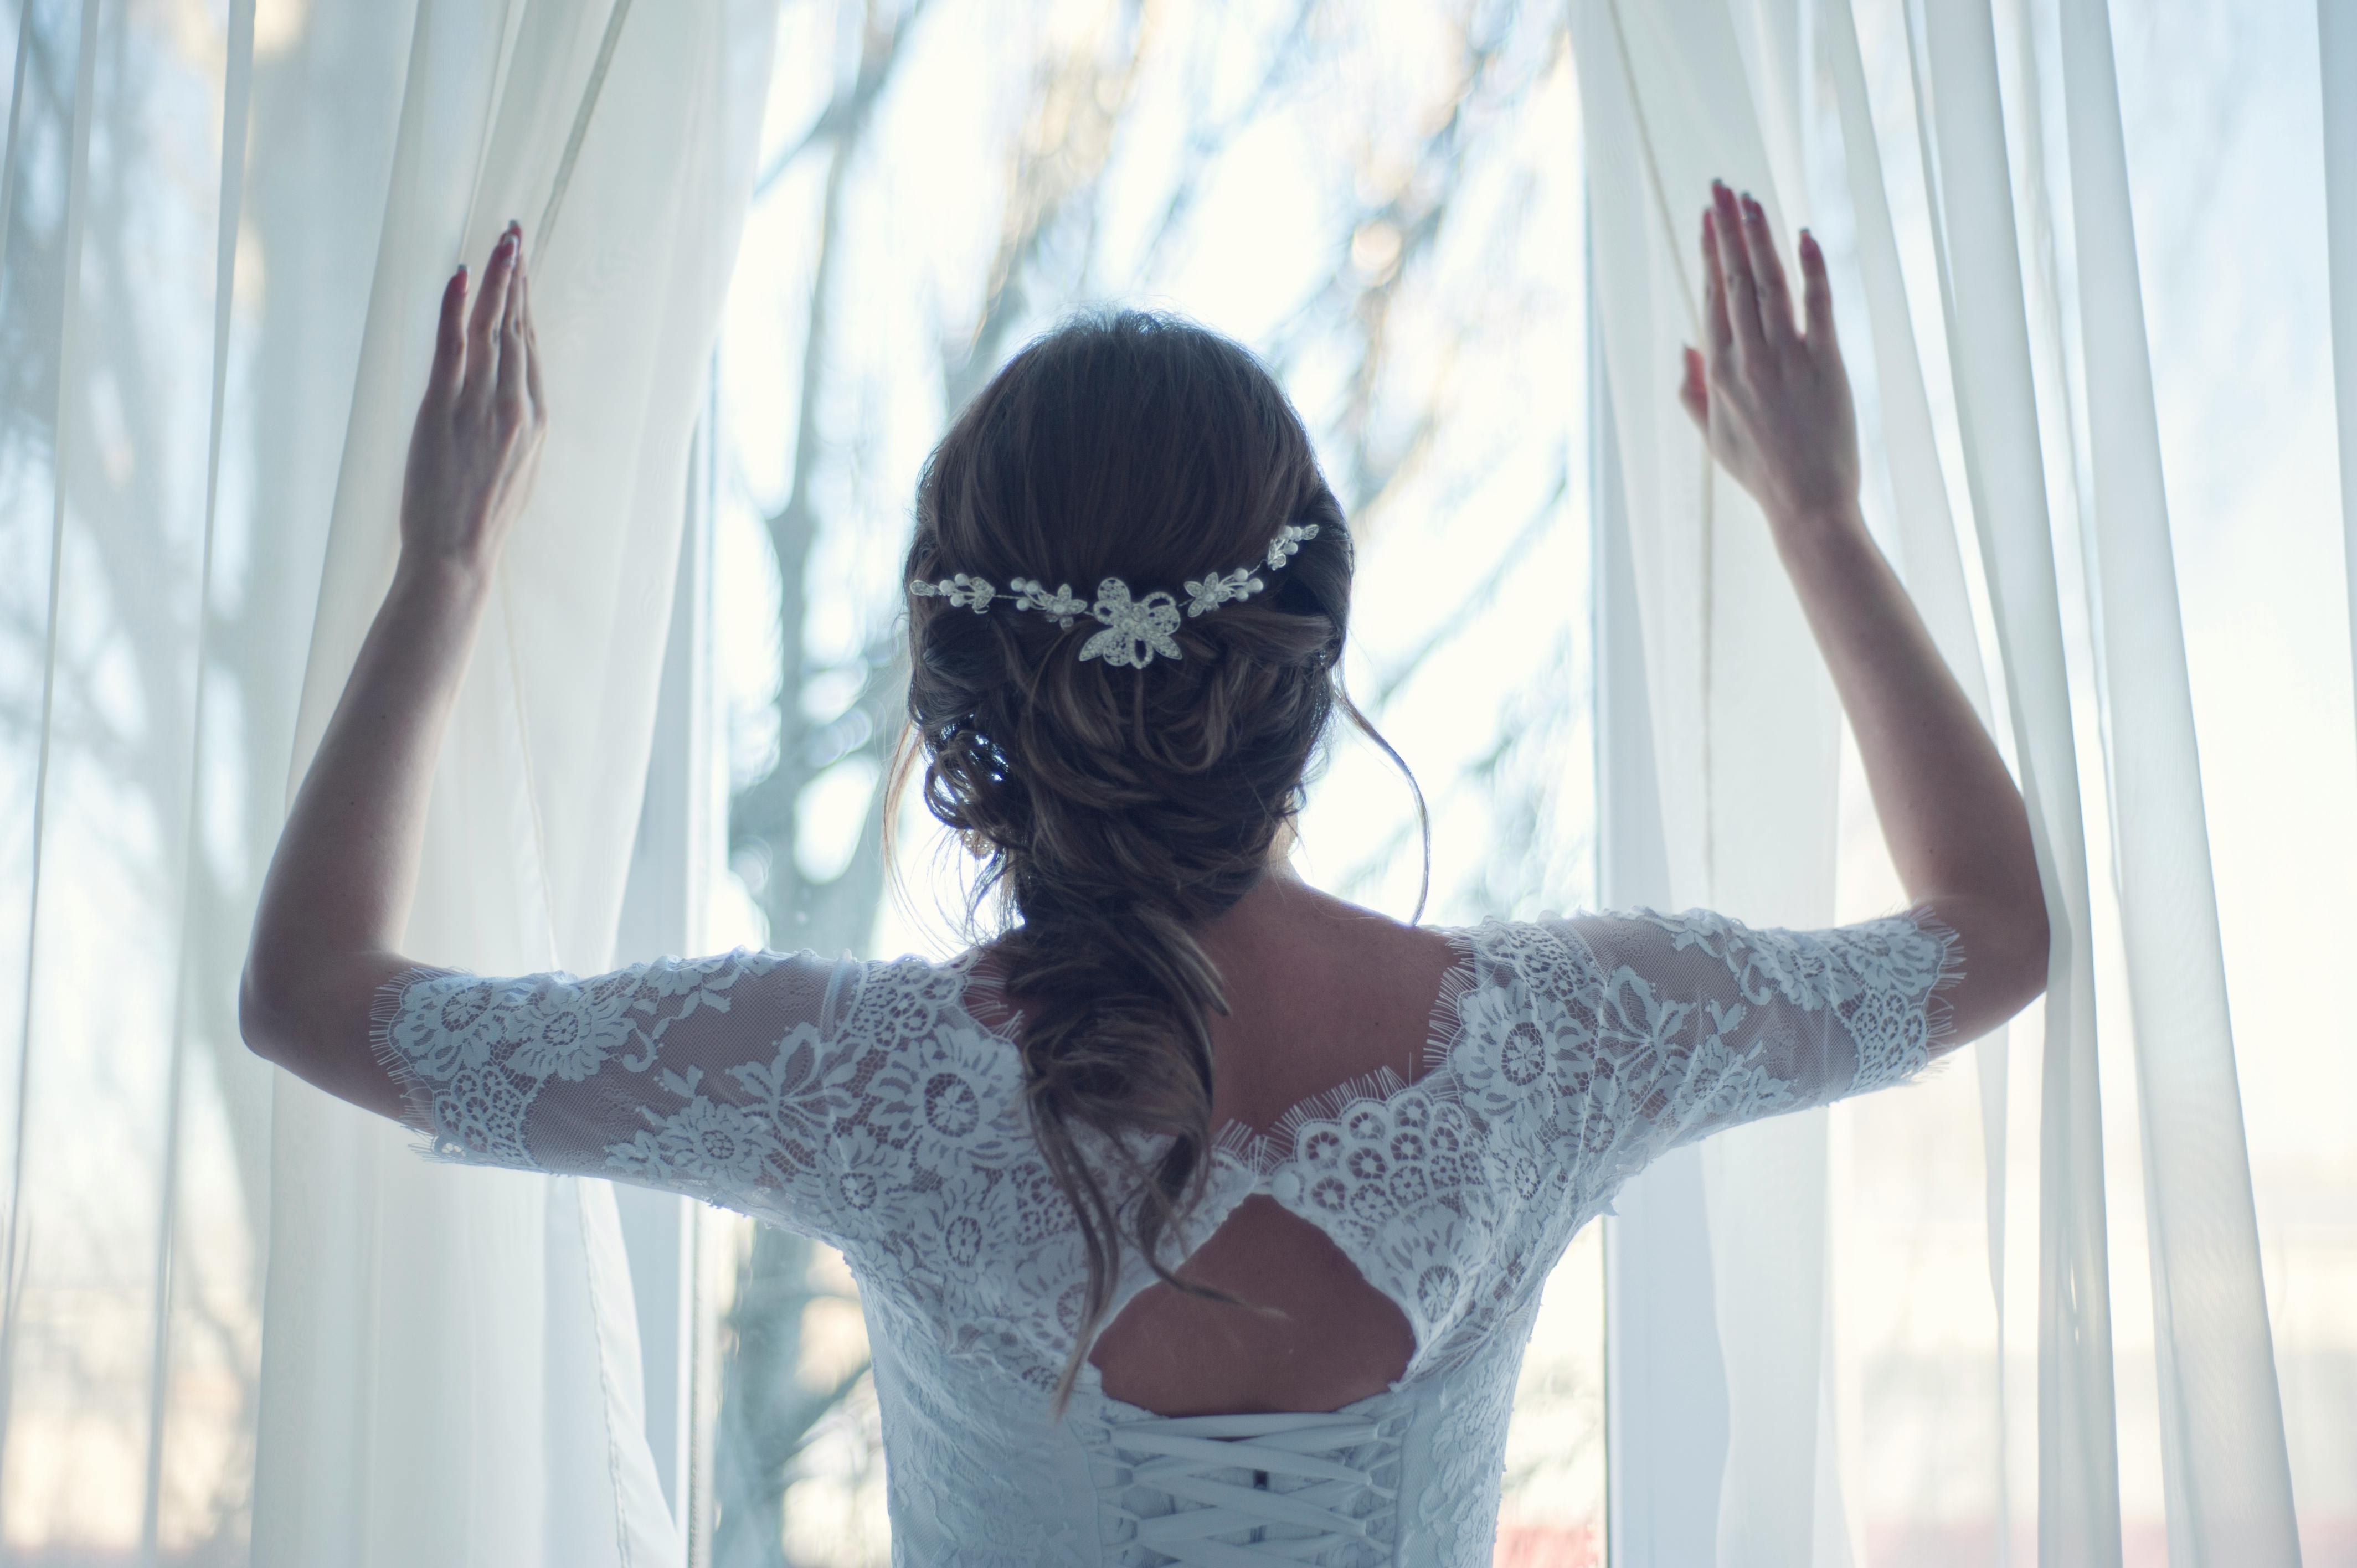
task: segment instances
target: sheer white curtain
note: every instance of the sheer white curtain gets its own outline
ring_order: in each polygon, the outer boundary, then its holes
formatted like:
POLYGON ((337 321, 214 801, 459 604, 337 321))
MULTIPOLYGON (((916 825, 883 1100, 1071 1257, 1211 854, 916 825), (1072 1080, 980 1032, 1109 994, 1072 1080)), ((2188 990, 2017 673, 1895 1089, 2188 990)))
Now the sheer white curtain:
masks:
MULTIPOLYGON (((423 874, 404 950, 493 972, 609 966, 668 626, 690 431, 749 180, 771 19, 759 5, 645 7, 533 5, 494 7, 420 5, 290 777, 299 779, 391 569, 408 408, 426 361, 414 326, 454 255, 480 252, 510 215, 525 218, 555 413, 541 487, 518 534, 437 774, 423 874)), ((276 1174, 256 1493, 256 1561, 662 1562, 678 1550, 640 1425, 637 1339, 611 1190, 601 1183, 491 1179, 424 1165, 398 1131, 281 1077, 274 1123, 276 1174)))
MULTIPOLYGON (((2001 740, 2028 797, 2056 937, 2044 1004, 1969 1053, 1983 1132, 1990 1413, 1973 1412, 1945 1460, 1979 1484, 1971 1561, 2116 1564, 2122 1541, 2097 1046, 2133 1052, 2170 1563, 2294 1563, 2299 1552, 2234 1064, 2107 14, 2101 0, 1861 5, 1859 15, 1903 34, 1910 69, 1878 124, 1849 0, 1580 0, 1574 9, 1586 121, 1602 399, 1598 498, 1604 900, 1709 905, 1785 924, 1835 919, 1841 738, 1830 688, 1749 499, 1712 472, 1674 394, 1680 343, 1696 342, 1698 214, 1714 175, 1759 196, 1783 241, 1811 223, 1837 255, 1838 319, 1883 477, 1867 507, 1952 666, 2001 740), (2008 1141, 2027 1126, 2037 1139, 2033 1194, 2013 1194, 2011 1213, 2036 1216, 2036 1308, 2009 1326, 2035 1338, 2035 1395, 2006 1386, 2008 1141), (1918 161, 1929 223, 1929 276, 1904 269, 1890 194, 1919 171, 1884 166, 1889 147, 1918 161), (2116 942, 2126 1005, 2096 1015, 2098 951, 2116 942), (1940 340, 1923 354, 1907 290, 1930 284, 1940 340), (2065 618, 2090 628, 2093 669, 2074 691, 2065 618)), ((1839 1364, 1846 1271, 1830 1243, 1832 1119, 1819 1112, 1737 1132, 1636 1183, 1612 1231, 1616 1553, 1623 1563, 1849 1563, 1867 1552, 1857 1495, 1866 1445, 1839 1364)), ((1836 1113, 1901 1125, 1915 1107, 1868 1102, 1836 1113)), ((1867 1159, 1842 1157, 1845 1185, 1878 1179, 1867 1159)))
MULTIPOLYGON (((2331 312, 2339 445, 2343 454, 2357 454, 2357 94, 2348 85, 2357 81, 2357 16, 2333 0, 2318 0, 2318 17, 2324 112, 2324 146, 2331 312)), ((2357 605, 2357 461, 2343 461, 2340 477, 2350 603, 2357 605)), ((2357 615, 2352 615, 2352 669, 2357 669, 2357 615)))
POLYGON ((193 1552, 280 1563, 674 1562, 682 1546, 644 1437, 630 1281, 609 1187, 430 1166, 401 1132, 254 1065, 235 1039, 234 993, 254 885, 393 565, 401 469, 441 282, 513 217, 523 220, 554 415, 538 496, 520 526, 436 777, 423 877, 405 949, 419 958, 499 972, 608 967, 641 811, 696 414, 750 181, 777 14, 771 1, 232 0, 225 6, 38 0, 16 9, 0 263, 7 335, 5 743, 12 1052, 5 1061, 7 1310, 0 1337, 0 1523, 8 1551, 193 1552))

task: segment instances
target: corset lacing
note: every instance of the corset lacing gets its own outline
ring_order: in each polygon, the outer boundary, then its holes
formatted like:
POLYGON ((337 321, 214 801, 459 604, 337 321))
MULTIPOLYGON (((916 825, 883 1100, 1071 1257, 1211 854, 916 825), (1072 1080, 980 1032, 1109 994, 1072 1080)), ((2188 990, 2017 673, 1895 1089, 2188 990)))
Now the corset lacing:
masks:
POLYGON ((1365 1551, 1338 1555, 1346 1547, 1372 1547, 1387 1562, 1397 1498, 1399 1439, 1406 1416, 1357 1412, 1157 1417, 1117 1423, 1095 1459, 1100 1493, 1113 1519, 1135 1526, 1125 1545, 1146 1548, 1165 1562, 1217 1568, 1249 1568, 1275 1563, 1323 1564, 1372 1559, 1365 1551))

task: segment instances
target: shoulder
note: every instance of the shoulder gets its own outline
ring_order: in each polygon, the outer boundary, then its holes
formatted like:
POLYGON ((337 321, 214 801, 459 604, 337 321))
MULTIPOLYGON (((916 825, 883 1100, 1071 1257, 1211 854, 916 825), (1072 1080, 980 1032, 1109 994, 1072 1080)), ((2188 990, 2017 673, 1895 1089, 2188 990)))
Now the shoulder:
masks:
POLYGON ((985 1024, 976 1013, 996 1015, 996 981, 977 972, 974 953, 947 961, 915 955, 857 961, 844 982, 835 1012, 834 1056, 850 1066, 854 1081, 849 1122, 883 1137, 931 1173, 920 1184, 973 1165, 1001 1167, 1026 1151, 1020 1053, 1009 1035, 985 1024))
POLYGON ((1835 927, 1806 930, 1750 925, 1713 909, 1692 908, 1672 915, 1639 907, 1626 911, 1583 912, 1558 923, 1567 938, 1584 944, 1609 983, 1647 983, 1686 987, 1717 977, 1730 981, 1742 999, 1755 1005, 1780 1003, 1809 1009, 1840 1006, 1868 992, 1927 993, 1951 964, 1952 937, 1926 910, 1912 910, 1835 927))
POLYGON ((1752 926, 1714 909, 1693 908, 1671 914, 1639 905, 1624 909, 1584 910, 1520 921, 1491 921, 1480 928, 1491 948, 1533 975, 1587 973, 1606 985, 1621 979, 1659 978, 1663 972, 1725 972, 1754 1003, 1776 998, 1803 1006, 1839 1003, 1862 989, 1926 989, 1939 977, 1953 940, 1927 911, 1912 910, 1836 927, 1809 930, 1752 926))
POLYGON ((1525 919, 1491 918, 1477 926, 1444 929, 1459 955, 1434 1013, 1435 1070, 1444 1069, 1472 1107, 1487 1119, 1545 1117, 1554 1089, 1575 1074, 1593 1046, 1605 990, 1605 973, 1577 929, 1557 917, 1525 919))
POLYGON ((780 1019, 790 1019, 829 1039, 854 1038, 876 1047, 917 1040, 949 1023, 974 1023, 963 1010, 971 978, 971 954, 945 961, 909 953, 892 958, 824 957, 814 951, 742 947, 729 952, 694 960, 665 958, 619 972, 601 983, 619 986, 629 1005, 660 1005, 667 997, 701 998, 708 1004, 754 1003, 780 1019))
POLYGON ((1569 917, 1548 914, 1523 919, 1493 918, 1447 932, 1461 955, 1451 986, 1458 993, 1459 1014, 1469 1004, 1494 1015, 1501 1008, 1524 1014, 1534 1023, 1561 1026, 1593 1019, 1606 983, 1608 970, 1578 923, 1585 914, 1569 917))

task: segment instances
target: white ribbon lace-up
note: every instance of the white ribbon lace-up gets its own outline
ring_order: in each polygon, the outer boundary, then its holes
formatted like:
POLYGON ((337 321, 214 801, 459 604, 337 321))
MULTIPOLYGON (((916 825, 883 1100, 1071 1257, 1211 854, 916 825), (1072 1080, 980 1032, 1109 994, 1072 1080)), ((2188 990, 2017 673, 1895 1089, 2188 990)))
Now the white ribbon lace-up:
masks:
POLYGON ((1125 1422, 1112 1428, 1108 1448, 1098 1456, 1100 1488, 1114 1516, 1133 1523, 1135 1534, 1123 1545, 1141 1546, 1176 1563, 1214 1568, 1249 1568, 1272 1563, 1325 1563, 1338 1549, 1363 1542, 1388 1551, 1396 1501, 1398 1437, 1404 1417, 1347 1412, 1226 1414, 1125 1422), (1376 1456, 1354 1464, 1335 1455, 1380 1444, 1376 1456))

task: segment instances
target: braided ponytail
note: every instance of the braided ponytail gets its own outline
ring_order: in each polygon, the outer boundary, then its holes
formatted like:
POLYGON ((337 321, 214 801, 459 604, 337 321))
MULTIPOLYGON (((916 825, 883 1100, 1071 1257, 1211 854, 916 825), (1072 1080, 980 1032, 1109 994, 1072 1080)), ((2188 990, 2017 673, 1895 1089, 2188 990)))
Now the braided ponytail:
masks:
POLYGON ((1134 1245, 1159 1279, 1192 1294, 1234 1303, 1232 1295, 1178 1280, 1161 1262, 1161 1243, 1202 1188, 1213 1144, 1211 1018, 1228 1008, 1221 975, 1195 936, 1265 875, 1276 834, 1298 809, 1306 774, 1337 706, 1363 725, 1335 682, 1352 568, 1350 535, 1298 419, 1266 371, 1232 341, 1167 317, 1127 312, 1077 319, 1022 350, 961 415, 926 464, 905 580, 937 580, 963 571, 1002 584, 1019 575, 1089 586, 1115 575, 1146 591, 1259 555, 1284 523, 1318 527, 1265 593, 1184 621, 1173 634, 1184 656, 1131 670, 1076 657, 1092 622, 1061 628, 1046 615, 974 614, 934 596, 910 598, 910 720, 926 805, 980 860, 971 915, 995 893, 1014 922, 998 941, 1006 993, 1022 1004, 1021 1046, 1031 1122, 1051 1175, 1076 1213, 1089 1268, 1072 1350, 1054 1392, 1060 1413, 1110 1306, 1123 1246, 1134 1245))

